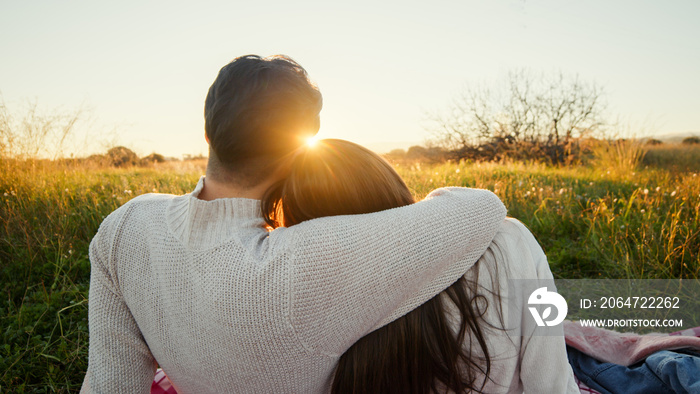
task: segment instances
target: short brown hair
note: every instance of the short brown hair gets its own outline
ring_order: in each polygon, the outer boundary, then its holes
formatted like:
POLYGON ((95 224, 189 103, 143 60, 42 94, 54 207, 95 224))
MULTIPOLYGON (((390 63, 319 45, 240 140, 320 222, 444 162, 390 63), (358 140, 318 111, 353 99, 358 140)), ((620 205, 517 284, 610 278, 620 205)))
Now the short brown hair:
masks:
POLYGON ((208 92, 205 103, 205 130, 210 146, 210 164, 230 174, 234 174, 239 181, 252 185, 265 178, 267 174, 261 173, 268 166, 262 164, 276 161, 298 148, 307 138, 316 134, 320 128, 319 113, 322 107, 322 97, 317 87, 309 78, 303 67, 287 56, 279 55, 264 58, 256 55, 246 55, 235 59, 222 68, 208 92))

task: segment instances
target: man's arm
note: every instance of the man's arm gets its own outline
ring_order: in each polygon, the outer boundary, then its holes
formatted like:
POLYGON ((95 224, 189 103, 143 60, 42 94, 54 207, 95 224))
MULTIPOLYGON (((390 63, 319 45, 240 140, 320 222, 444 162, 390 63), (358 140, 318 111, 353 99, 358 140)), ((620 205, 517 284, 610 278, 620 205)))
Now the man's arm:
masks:
POLYGON ((89 367, 80 393, 149 393, 155 370, 155 361, 150 352, 132 315, 124 301, 117 281, 111 259, 111 252, 114 245, 114 234, 118 233, 117 228, 119 224, 117 219, 126 207, 122 207, 122 211, 111 214, 103 223, 90 245, 91 274, 89 294, 89 308, 88 312, 90 340, 89 349, 89 367))
POLYGON ((367 333, 397 318, 420 305, 451 285, 468 270, 487 248, 507 212, 498 197, 486 190, 459 188, 436 189, 426 200, 408 206, 370 214, 329 217, 311 220, 285 230, 291 239, 290 321, 303 345, 311 352, 330 355, 341 355, 350 345, 367 333))

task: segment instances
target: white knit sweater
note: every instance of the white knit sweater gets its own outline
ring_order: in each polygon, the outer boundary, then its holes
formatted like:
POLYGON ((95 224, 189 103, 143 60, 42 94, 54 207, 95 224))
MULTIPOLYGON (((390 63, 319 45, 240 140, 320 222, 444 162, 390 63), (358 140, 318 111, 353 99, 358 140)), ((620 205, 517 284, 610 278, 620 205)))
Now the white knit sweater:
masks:
MULTIPOLYGON (((500 226, 488 248, 479 260, 478 269, 474 267, 464 275, 467 280, 476 281, 480 288, 479 293, 487 299, 488 305, 484 318, 490 325, 481 324, 490 354, 492 371, 484 389, 484 393, 580 393, 566 355, 563 326, 548 327, 548 335, 533 335, 534 322, 527 306, 529 294, 510 293, 519 287, 508 284, 524 279, 538 279, 537 283, 549 285, 553 283, 553 277, 545 255, 535 238, 521 222, 508 217, 500 226), (498 296, 492 292, 498 288, 498 296)), ((460 316, 455 310, 452 315, 460 316)), ((445 297, 450 306, 449 298, 445 297)))
POLYGON ((408 206, 371 214, 321 218, 269 232, 265 229, 258 200, 238 199, 199 200, 197 196, 203 186, 203 177, 192 194, 181 196, 149 194, 134 199, 106 217, 89 248, 92 266, 89 299, 90 350, 89 365, 82 392, 109 393, 148 393, 157 361, 181 393, 257 392, 274 393, 314 393, 327 391, 338 357, 359 338, 422 304, 462 276, 487 249, 504 220, 505 209, 496 196, 485 190, 451 188, 435 190, 426 200, 408 206))

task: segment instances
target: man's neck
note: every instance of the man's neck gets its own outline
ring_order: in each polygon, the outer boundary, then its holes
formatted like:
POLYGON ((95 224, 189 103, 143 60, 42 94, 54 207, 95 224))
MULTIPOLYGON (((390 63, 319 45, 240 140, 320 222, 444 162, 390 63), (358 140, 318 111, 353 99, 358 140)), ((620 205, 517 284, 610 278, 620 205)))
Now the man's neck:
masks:
POLYGON ((265 181, 255 186, 244 188, 228 182, 219 181, 213 177, 207 176, 205 179, 204 185, 198 196, 199 199, 207 201, 223 198, 244 198, 261 200, 264 195, 265 191, 272 185, 273 181, 265 181))

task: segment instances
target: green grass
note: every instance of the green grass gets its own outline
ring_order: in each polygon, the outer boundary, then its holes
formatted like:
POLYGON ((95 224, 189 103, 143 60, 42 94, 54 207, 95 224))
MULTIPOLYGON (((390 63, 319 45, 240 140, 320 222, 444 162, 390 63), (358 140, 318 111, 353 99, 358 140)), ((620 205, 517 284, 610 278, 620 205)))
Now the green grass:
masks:
POLYGON ((90 266, 88 256, 89 243, 104 217, 134 196, 152 192, 181 194, 191 190, 203 170, 203 166, 182 165, 165 170, 149 169, 103 169, 95 170, 43 162, 20 164, 0 161, 0 274, 3 299, 0 303, 0 318, 2 330, 0 346, 0 392, 78 392, 87 364, 88 335, 87 318, 87 299, 90 266))
MULTIPOLYGON (((0 304, 2 339, 0 346, 0 392, 73 392, 79 389, 87 364, 88 335, 87 320, 87 296, 89 281, 88 245, 103 218, 120 205, 137 195, 153 192, 181 194, 191 191, 203 169, 203 164, 184 163, 153 168, 115 169, 87 168, 77 165, 42 162, 21 163, 0 160, 0 283, 3 298, 0 304)), ((509 209, 509 215, 522 220, 537 237, 548 255, 555 278, 700 278, 700 175, 694 172, 649 168, 635 171, 627 164, 598 162, 596 168, 552 168, 537 164, 484 164, 450 163, 435 165, 403 164, 395 166, 419 199, 439 186, 451 185, 486 188, 499 195, 509 209)))
POLYGON ((504 165, 487 163, 483 164, 444 164, 420 169, 420 165, 396 167, 420 199, 436 186, 451 185, 486 188, 498 194, 507 207, 510 215, 524 222, 536 236, 547 254, 555 277, 564 278, 698 278, 700 274, 700 176, 696 173, 671 173, 663 170, 649 169, 640 171, 620 172, 614 170, 578 167, 570 168, 552 168, 536 164, 517 164, 504 165))

